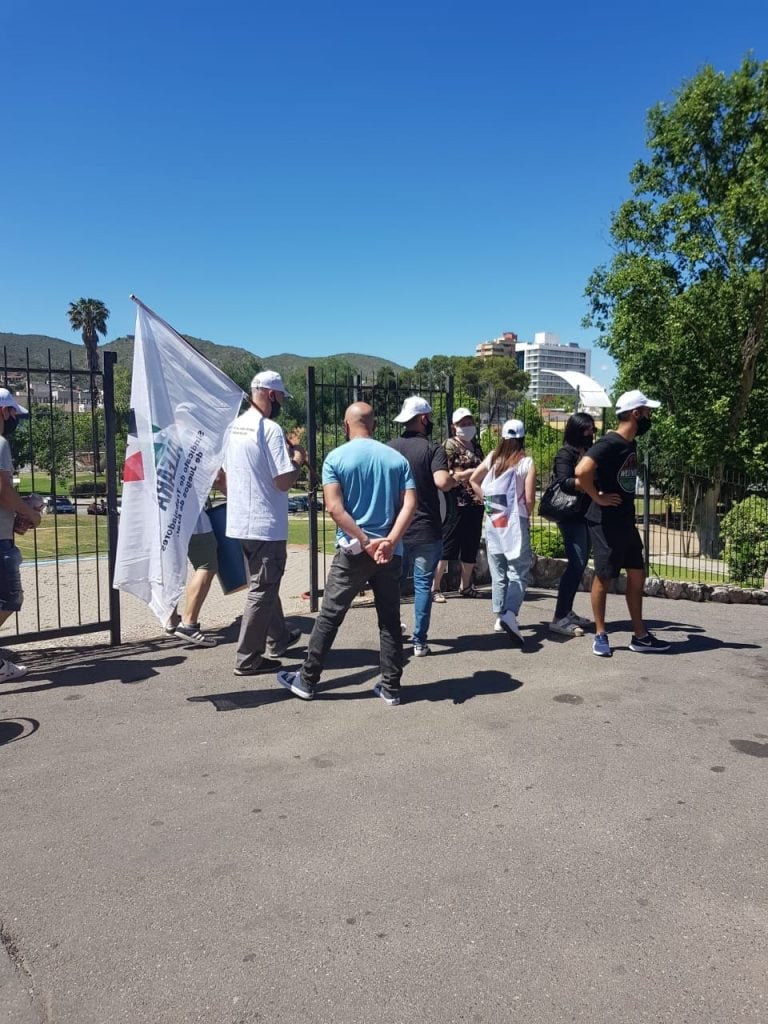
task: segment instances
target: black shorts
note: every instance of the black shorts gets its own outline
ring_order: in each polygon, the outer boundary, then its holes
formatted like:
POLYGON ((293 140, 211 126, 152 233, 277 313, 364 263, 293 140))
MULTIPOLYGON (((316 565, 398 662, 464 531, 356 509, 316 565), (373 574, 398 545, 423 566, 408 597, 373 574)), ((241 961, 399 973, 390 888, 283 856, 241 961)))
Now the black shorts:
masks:
POLYGON ((630 521, 607 524, 594 524, 588 521, 595 571, 596 575, 604 580, 618 577, 621 569, 644 569, 643 544, 635 523, 630 521))
POLYGON ((472 564, 476 562, 481 538, 484 513, 484 506, 476 505, 461 507, 455 506, 450 509, 443 528, 443 560, 459 560, 463 563, 472 564))

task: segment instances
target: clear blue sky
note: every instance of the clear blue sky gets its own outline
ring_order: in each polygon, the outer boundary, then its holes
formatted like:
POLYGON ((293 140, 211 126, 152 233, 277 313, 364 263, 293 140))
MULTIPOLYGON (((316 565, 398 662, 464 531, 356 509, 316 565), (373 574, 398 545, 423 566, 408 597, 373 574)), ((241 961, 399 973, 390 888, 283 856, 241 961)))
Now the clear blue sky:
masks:
MULTIPOLYGON (((628 171, 644 151, 646 111, 707 62, 730 72, 751 48, 759 60, 768 57, 768 4, 763 0, 564 4, 370 2, 152 2, 112 3, 4 0, 0 8, 0 330, 72 338, 65 314, 70 300, 91 295, 110 308, 109 339, 134 330, 132 291, 181 331, 266 355, 287 351, 310 355, 362 350, 410 365, 425 354, 470 354, 475 344, 510 329, 527 341, 537 329, 590 345, 594 334, 581 328, 584 286, 593 267, 609 258, 608 229, 611 211, 629 194, 628 171)), ((606 385, 612 374, 605 354, 595 351, 593 373, 606 385)))

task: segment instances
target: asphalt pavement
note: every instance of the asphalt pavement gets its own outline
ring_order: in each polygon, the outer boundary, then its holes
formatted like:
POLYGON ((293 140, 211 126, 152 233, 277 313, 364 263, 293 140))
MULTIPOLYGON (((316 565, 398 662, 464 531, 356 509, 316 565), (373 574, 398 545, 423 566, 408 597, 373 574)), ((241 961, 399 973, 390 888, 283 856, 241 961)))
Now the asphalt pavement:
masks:
MULTIPOLYGON (((272 677, 237 678, 232 674, 240 594, 208 605, 205 621, 218 632, 218 647, 199 650, 160 635, 157 623, 125 612, 127 643, 115 650, 91 640, 78 646, 31 646, 21 651, 31 675, 0 690, 0 938, 0 1019, 20 1024, 441 1024, 601 1022, 700 1024, 768 1020, 768 884, 765 809, 768 774, 768 657, 765 607, 646 600, 647 623, 673 645, 668 655, 632 654, 623 598, 608 598, 615 655, 608 661, 591 656, 591 637, 568 639, 547 634, 555 594, 533 589, 520 616, 528 642, 523 652, 493 632, 489 595, 434 606, 429 658, 407 660, 403 705, 391 708, 372 695, 378 664, 375 612, 365 601, 351 610, 338 635, 317 700, 303 703, 278 687, 272 677)), ((312 626, 295 551, 285 604, 306 634, 312 626)), ((577 595, 577 611, 587 613, 588 595, 577 595)))

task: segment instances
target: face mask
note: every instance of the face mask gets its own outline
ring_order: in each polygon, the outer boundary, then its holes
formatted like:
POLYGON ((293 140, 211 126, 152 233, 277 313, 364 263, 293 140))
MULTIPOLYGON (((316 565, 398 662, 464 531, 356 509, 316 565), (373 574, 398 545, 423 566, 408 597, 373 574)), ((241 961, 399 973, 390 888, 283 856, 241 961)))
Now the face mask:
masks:
POLYGON ((276 400, 272 399, 271 402, 270 419, 276 419, 279 415, 281 411, 282 404, 276 400))
POLYGON ((426 420, 424 425, 425 429, 425 435, 428 436, 432 435, 434 425, 433 421, 426 420))
POLYGON ((4 431, 3 435, 7 438, 11 436, 16 430, 19 424, 19 421, 17 417, 9 417, 4 424, 4 431))
POLYGON ((642 436, 648 432, 651 428, 652 424, 650 418, 644 417, 637 420, 637 435, 642 436))
POLYGON ((463 427, 456 427, 456 436, 466 443, 470 442, 474 439, 476 432, 475 426, 467 426, 463 427))

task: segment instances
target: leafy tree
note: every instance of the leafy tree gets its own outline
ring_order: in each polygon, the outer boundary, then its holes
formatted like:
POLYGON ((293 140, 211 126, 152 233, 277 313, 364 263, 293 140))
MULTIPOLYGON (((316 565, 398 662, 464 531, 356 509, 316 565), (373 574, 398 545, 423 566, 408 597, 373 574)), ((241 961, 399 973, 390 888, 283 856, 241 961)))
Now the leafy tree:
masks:
POLYGON ((629 176, 634 192, 613 217, 610 231, 617 250, 610 265, 595 269, 586 289, 591 309, 584 323, 600 330, 599 344, 608 350, 619 366, 617 390, 640 387, 662 401, 652 434, 654 459, 686 467, 707 466, 713 483, 698 510, 698 529, 703 551, 717 551, 715 514, 725 468, 751 474, 768 460, 768 359, 766 355, 766 323, 768 316, 768 64, 747 58, 730 77, 707 66, 682 86, 671 103, 656 105, 647 117, 649 158, 637 163, 629 176))
MULTIPOLYGON (((88 371, 92 374, 99 372, 98 341, 98 335, 106 336, 108 318, 110 314, 104 303, 99 300, 81 298, 75 302, 70 303, 68 313, 70 324, 73 331, 80 331, 86 350, 88 371)), ((96 388, 92 383, 92 395, 94 408, 96 404, 96 388)))

